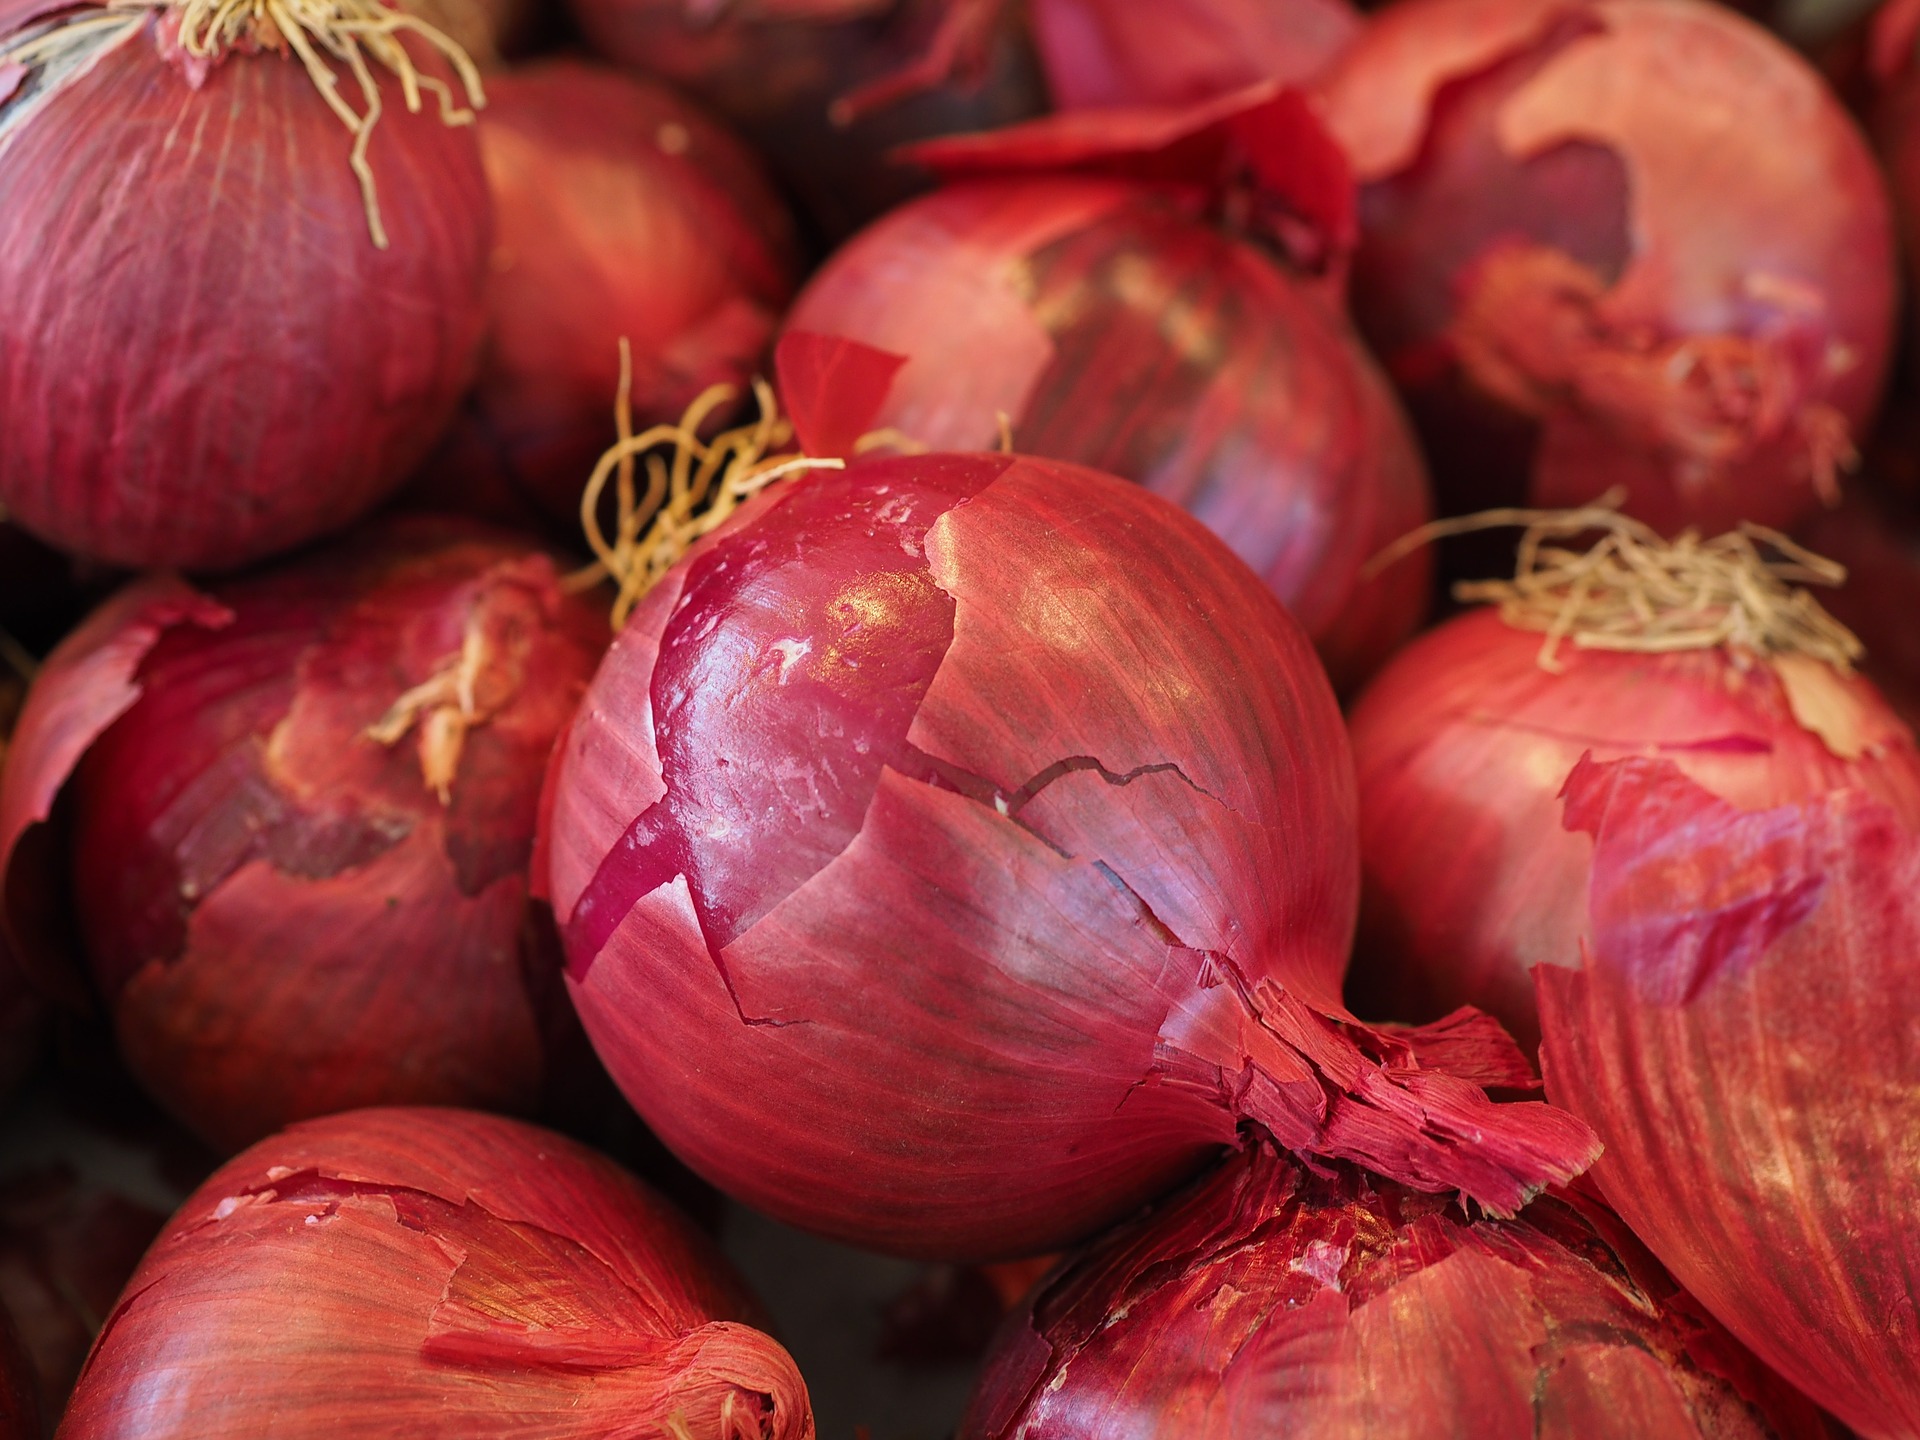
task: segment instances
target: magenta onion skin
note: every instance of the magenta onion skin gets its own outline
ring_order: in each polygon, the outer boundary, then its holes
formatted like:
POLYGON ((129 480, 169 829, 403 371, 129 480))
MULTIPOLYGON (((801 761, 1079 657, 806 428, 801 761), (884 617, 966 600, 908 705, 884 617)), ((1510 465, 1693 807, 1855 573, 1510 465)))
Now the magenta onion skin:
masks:
POLYGON ((688 1164, 734 1196, 799 1225, 877 1248, 958 1259, 1032 1253, 1084 1235, 1189 1174, 1250 1115, 1295 1147, 1345 1153, 1512 1207, 1549 1172, 1578 1170, 1588 1137, 1541 1106, 1491 1107, 1471 1082, 1513 1066, 1472 1022, 1395 1038, 1353 1028, 1338 1003, 1357 886, 1349 758, 1331 692, 1301 633, 1254 575, 1178 509, 1114 478, 1026 457, 941 455, 877 461, 807 478, 740 516, 650 595, 611 649, 553 763, 540 859, 568 949, 569 987, 600 1057, 650 1125, 688 1164))
POLYGON ((498 216, 489 293, 490 335, 478 382, 434 462, 436 495, 468 492, 494 475, 577 535, 581 491, 600 454, 616 441, 612 399, 620 384, 620 340, 630 341, 633 364, 631 400, 635 430, 676 420, 709 386, 725 383, 744 390, 765 356, 780 313, 791 298, 797 264, 792 222, 755 157, 746 147, 666 88, 601 67, 562 58, 491 76, 479 137, 498 216))
POLYGON ((136 1272, 89 1360, 60 1432, 64 1437, 336 1437, 651 1437, 683 1432, 725 1440, 809 1440, 815 1432, 805 1386, 785 1350, 757 1328, 758 1309, 706 1240, 654 1194, 601 1157, 551 1133, 517 1122, 463 1111, 385 1108, 310 1121, 260 1143, 215 1173, 176 1214, 136 1272))
POLYGON ((1618 1440, 1831 1435, 1822 1418, 1704 1316, 1601 1206, 1542 1198, 1513 1221, 1472 1220, 1440 1198, 1408 1192, 1342 1166, 1317 1177, 1259 1145, 1239 1152, 1187 1190, 1099 1240, 1042 1284, 1002 1328, 960 1431, 960 1440, 1124 1440, 1147 1435, 1229 1440, 1292 1434, 1389 1440, 1470 1435, 1492 1440, 1618 1440))
POLYGON ((908 356, 879 420, 937 449, 989 449, 1004 414, 1022 452, 1083 464, 1142 483, 1204 521, 1265 579, 1314 640, 1339 689, 1350 688, 1385 659, 1425 615, 1431 570, 1424 555, 1371 580, 1360 573, 1372 555, 1431 516, 1426 472, 1409 426, 1387 383, 1317 283, 1293 274, 1258 245, 1207 222, 1193 198, 1166 187, 1061 174, 962 182, 892 212, 842 248, 801 292, 786 328, 842 335, 908 356))
POLYGON ((1862 789, 1840 789, 1768 810, 1741 810, 1701 788, 1666 760, 1639 757, 1602 764, 1586 760, 1568 781, 1566 824, 1593 837, 1594 862, 1581 967, 1537 970, 1549 1091, 1594 1121, 1607 1142, 1595 1179, 1622 1216, 1686 1287, 1762 1359, 1869 1440, 1920 1433, 1920 1346, 1915 1343, 1912 1299, 1920 1266, 1912 1231, 1915 1181, 1910 1152, 1920 1055, 1915 1029, 1916 876, 1920 855, 1911 821, 1862 789))
POLYGON ((1860 439, 1875 412, 1888 360, 1896 290, 1892 228, 1884 184, 1857 129, 1815 72, 1762 29, 1719 5, 1659 0, 1417 0, 1381 11, 1318 85, 1327 119, 1351 153, 1362 190, 1363 241, 1354 263, 1355 314, 1408 398, 1438 466, 1443 508, 1457 511, 1520 498, 1550 508, 1582 503, 1623 484, 1630 511, 1668 533, 1692 524, 1717 534, 1744 520, 1784 527, 1810 511, 1847 450, 1841 429, 1860 439))
POLYGON ((25 85, 0 110, 0 400, 0 500, 23 527, 66 551, 121 565, 226 569, 276 553, 346 524, 393 490, 428 450, 470 376, 482 330, 490 206, 472 128, 446 126, 432 109, 409 115, 395 80, 381 82, 385 111, 368 148, 390 247, 377 250, 349 156, 352 140, 298 62, 274 54, 235 54, 210 67, 198 88, 164 53, 148 21, 43 98, 25 85))
POLYGON ((193 592, 178 581, 144 582, 117 598, 51 657, 31 697, 0 803, 11 925, 29 948, 46 943, 27 908, 49 885, 31 873, 55 796, 62 794, 74 927, 129 1067, 163 1104, 210 1142, 233 1150, 293 1119, 394 1099, 530 1111, 571 1067, 579 1042, 558 983, 558 956, 543 909, 528 901, 527 866, 544 763, 605 643, 599 607, 562 595, 551 558, 524 542, 460 523, 424 520, 389 524, 292 566, 193 592), (476 707, 440 797, 446 727, 458 728, 457 700, 421 705, 391 745, 367 733, 405 693, 430 682, 454 688, 466 672, 476 707))
POLYGON ((1531 1051, 1540 1035, 1529 972, 1536 964, 1578 965, 1593 847, 1561 826, 1560 787, 1582 756, 1662 755, 1734 806, 1759 810, 1853 785, 1920 821, 1920 762, 1911 733, 1870 682, 1812 661, 1788 662, 1804 708, 1829 719, 1825 737, 1802 723, 1776 665, 1718 648, 1665 655, 1627 654, 1560 647, 1556 674, 1539 665, 1544 636, 1510 627, 1494 611, 1475 611, 1442 625, 1402 650, 1361 697, 1350 716, 1359 790, 1364 901, 1350 994, 1358 1011, 1373 1017, 1421 1021, 1470 1003, 1495 1015, 1531 1051))

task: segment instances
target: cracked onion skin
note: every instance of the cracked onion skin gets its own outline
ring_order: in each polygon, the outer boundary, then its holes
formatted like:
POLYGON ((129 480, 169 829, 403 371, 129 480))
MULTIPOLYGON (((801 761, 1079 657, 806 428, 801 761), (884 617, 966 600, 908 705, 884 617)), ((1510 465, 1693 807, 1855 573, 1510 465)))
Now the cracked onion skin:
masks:
POLYGON ((1364 1030, 1338 1003, 1358 888, 1350 758, 1332 692, 1303 635, 1262 583, 1194 520, 1136 486, 1069 465, 1009 455, 932 455, 868 461, 808 477, 743 508, 651 592, 610 651, 554 759, 536 864, 564 928, 570 991, 600 1057, 652 1129, 692 1167, 733 1196, 795 1224, 878 1249, 964 1260, 1034 1253, 1084 1236, 1188 1175, 1250 1119, 1298 1149, 1343 1155, 1507 1209, 1591 1157, 1590 1136, 1540 1104, 1492 1106, 1478 1084, 1524 1082, 1525 1068, 1507 1040, 1468 1016, 1414 1035, 1364 1030))
MULTIPOLYGON (((446 126, 432 108, 410 115, 394 78, 380 79, 384 111, 367 151, 391 248, 375 248, 360 187, 348 163, 352 140, 298 61, 275 53, 231 54, 209 67, 197 87, 151 18, 61 83, 1 71, 0 148, 0 501, 19 524, 62 550, 119 565, 223 570, 275 554, 346 525, 394 490, 431 447, 471 375, 484 323, 483 289, 492 210, 472 128, 446 126)), ((19 32, 20 19, 0 16, 0 45, 19 32)))
POLYGON ((1362 188, 1362 241, 1353 268, 1356 318, 1406 396, 1436 464, 1442 508, 1450 514, 1509 503, 1572 507, 1623 484, 1631 513, 1669 534, 1691 525, 1717 535, 1743 520, 1785 528, 1814 509, 1874 417, 1888 362, 1898 289, 1886 187, 1857 128, 1814 70, 1758 26, 1718 4, 1659 0, 1411 0, 1381 10, 1317 85, 1327 120, 1350 152, 1362 188))
POLYGON ((147 580, 118 595, 51 656, 32 693, 0 795, 0 864, 7 879, 8 919, 29 963, 59 946, 38 897, 71 894, 73 930, 129 1068, 168 1109, 214 1145, 234 1150, 293 1120, 372 1103, 449 1103, 530 1112, 585 1059, 560 984, 550 919, 528 897, 527 869, 545 760, 606 643, 599 607, 561 592, 552 559, 526 542, 461 521, 387 522, 297 563, 196 591, 177 579, 147 580), (435 685, 387 744, 367 734, 405 694, 435 685), (67 847, 54 882, 34 868, 58 843, 67 847), (457 690, 469 681, 474 708, 463 722, 457 690), (42 826, 59 796, 61 829, 42 826))
POLYGON ((95 1347, 60 1430, 63 1440, 237 1440, 269 1434, 292 1440, 331 1440, 344 1435, 435 1440, 651 1440, 812 1440, 815 1430, 805 1385, 786 1351, 759 1329, 759 1309, 708 1242, 661 1199, 608 1161, 566 1139, 522 1123, 463 1111, 401 1108, 361 1111, 300 1124, 249 1149, 210 1178, 175 1215, 133 1277, 95 1347))
POLYGON ((1351 726, 1358 781, 1364 900, 1349 996, 1362 1015, 1418 1022, 1470 1003, 1495 1015, 1530 1052, 1540 1036, 1530 971, 1537 964, 1578 965, 1593 847, 1561 826, 1560 788, 1582 756, 1661 755, 1731 804, 1754 810, 1806 800, 1848 785, 1875 795, 1920 824, 1920 758, 1911 733, 1870 681, 1811 660, 1788 661, 1828 734, 1802 723, 1775 664, 1718 647, 1664 655, 1561 648, 1557 675, 1540 666, 1543 635, 1511 627, 1492 610, 1458 616, 1413 642, 1383 670, 1353 708, 1351 726))
POLYGON ((1317 1177, 1261 1146, 1248 1147, 1183 1193, 1100 1240, 1045 1281, 1001 1330, 958 1437, 962 1440, 1114 1440, 1177 1435, 1184 1440, 1262 1440, 1281 1435, 1388 1440, 1473 1436, 1483 1440, 1784 1440, 1833 1434, 1816 1410, 1763 1369, 1695 1306, 1602 1208, 1587 1200, 1540 1199, 1514 1221, 1470 1220, 1456 1207, 1341 1167, 1317 1177))
POLYGON ((1920 1280, 1913 1137, 1920 1132, 1920 966, 1920 840, 1911 821, 1862 789, 1839 788, 1771 809, 1740 809, 1704 790, 1664 759, 1640 758, 1583 763, 1567 782, 1566 825, 1591 837, 1595 858, 1581 966, 1537 971, 1549 1092, 1594 1121, 1607 1145, 1593 1178, 1639 1237, 1714 1315, 1776 1370, 1868 1440, 1920 1435, 1920 1335, 1913 1302, 1920 1280))

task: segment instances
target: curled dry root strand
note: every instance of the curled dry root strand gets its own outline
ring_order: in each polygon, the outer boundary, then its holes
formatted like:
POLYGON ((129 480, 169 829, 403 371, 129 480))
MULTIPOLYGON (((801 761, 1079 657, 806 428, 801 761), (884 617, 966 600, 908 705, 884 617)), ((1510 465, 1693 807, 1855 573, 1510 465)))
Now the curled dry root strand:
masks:
POLYGON ((1539 418, 1563 406, 1602 423, 1628 439, 1674 457, 1682 480, 1698 482, 1749 457, 1758 447, 1787 436, 1802 447, 1816 492, 1825 503, 1837 503, 1839 475, 1859 462, 1846 420, 1834 406, 1805 398, 1819 372, 1835 373, 1852 362, 1816 340, 1801 321, 1820 313, 1819 299, 1782 282, 1750 281, 1754 297, 1776 306, 1784 318, 1776 330, 1753 336, 1722 334, 1669 339, 1635 333, 1611 323, 1598 308, 1609 286, 1596 272, 1552 247, 1513 243, 1495 249, 1475 270, 1450 336, 1461 365, 1477 387, 1519 412, 1539 418))
POLYGON ((1543 669, 1558 672, 1558 647, 1569 640, 1579 649, 1665 653, 1730 646, 1765 657, 1800 655, 1824 662, 1845 674, 1864 653, 1861 642, 1822 607, 1804 585, 1838 586, 1846 580, 1846 568, 1801 547, 1776 531, 1750 524, 1708 541, 1689 530, 1671 542, 1616 509, 1624 497, 1616 490, 1587 507, 1565 511, 1506 509, 1426 525, 1383 552, 1367 567, 1374 572, 1435 539, 1496 528, 1524 526, 1515 577, 1509 580, 1458 583, 1453 594, 1462 602, 1495 604, 1508 625, 1546 634, 1539 658, 1543 669), (1547 545, 1550 539, 1572 537, 1602 531, 1600 540, 1585 551, 1547 545))
POLYGON ((487 628, 478 613, 469 620, 461 650, 426 681, 403 693, 381 718, 364 732, 373 742, 390 747, 419 725, 417 746, 423 781, 444 806, 449 804, 468 732, 483 724, 509 702, 518 686, 483 686, 483 680, 496 657, 487 628))

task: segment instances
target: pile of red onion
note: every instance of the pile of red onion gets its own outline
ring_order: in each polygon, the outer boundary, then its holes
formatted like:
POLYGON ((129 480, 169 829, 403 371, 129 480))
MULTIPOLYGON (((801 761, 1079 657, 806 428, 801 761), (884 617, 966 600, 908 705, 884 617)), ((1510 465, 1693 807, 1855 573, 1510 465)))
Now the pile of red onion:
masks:
POLYGON ((1378 14, 1318 86, 1324 112, 1364 184, 1354 288, 1357 317, 1411 403, 1435 462, 1446 509, 1467 509, 1520 497, 1548 507, 1582 503, 1624 484, 1631 512, 1670 533, 1692 523, 1714 534, 1741 521, 1788 525, 1833 491, 1875 409, 1890 351, 1895 291, 1893 236, 1884 184, 1856 127, 1810 67, 1752 22, 1704 0, 1403 0, 1378 14))
MULTIPOLYGON (((410 112, 398 70, 414 70, 441 85, 451 110, 459 81, 418 39, 377 33, 341 40, 363 68, 298 63, 266 17, 215 26, 207 0, 65 7, 19 0, 0 11, 0 415, 0 502, 22 526, 63 549, 119 564, 227 568, 283 550, 345 524, 394 489, 430 447, 468 379, 481 334, 490 206, 472 129, 448 122, 431 93, 410 112), (362 118, 356 134, 329 105, 315 71, 339 89, 334 100, 362 118)), ((311 52, 347 31, 301 37, 311 52)))
POLYGON ((1421 558, 1368 578, 1366 561, 1430 515, 1425 472, 1410 430, 1386 383, 1340 314, 1337 271, 1352 232, 1352 194, 1343 158, 1295 95, 1268 87, 1191 109, 1074 114, 989 136, 922 146, 915 154, 955 182, 887 216, 831 258, 794 304, 788 328, 849 337, 909 356, 879 421, 934 449, 989 449, 1005 424, 1021 452, 1084 464, 1139 482, 1198 516, 1262 575, 1313 638, 1340 688, 1360 680, 1409 634, 1425 611, 1429 570, 1421 558), (1297 265, 1275 251, 1284 239, 1306 254, 1297 265))
POLYGON ((60 1432, 71 1440, 237 1440, 269 1433, 305 1439, 368 1434, 516 1437, 700 1436, 721 1440, 812 1440, 815 1431, 805 1386, 785 1351, 759 1328, 758 1308, 702 1236, 618 1167, 558 1136, 523 1124, 458 1110, 370 1110, 307 1123, 258 1144, 216 1172, 173 1217, 134 1276, 89 1359, 60 1432))
POLYGON ((0 789, 0 867, 7 925, 23 956, 53 982, 75 936, 130 1068, 166 1106, 211 1142, 234 1149, 294 1119, 375 1102, 455 1103, 528 1111, 566 1070, 578 1036, 559 988, 557 952, 543 910, 528 900, 527 866, 543 766, 606 641, 599 609, 561 592, 552 560, 529 544, 468 525, 422 519, 373 530, 294 565, 198 590, 165 576, 137 583, 108 603, 50 657, 31 694, 0 789))

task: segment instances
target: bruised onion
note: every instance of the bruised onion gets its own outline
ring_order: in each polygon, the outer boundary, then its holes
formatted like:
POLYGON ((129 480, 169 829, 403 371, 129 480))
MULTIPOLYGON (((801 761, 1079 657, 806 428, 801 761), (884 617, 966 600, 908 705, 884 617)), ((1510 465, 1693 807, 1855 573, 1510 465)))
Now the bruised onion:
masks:
POLYGON ((1920 840, 1911 821, 1863 787, 1835 788, 1768 808, 1744 808, 1713 794, 1664 758, 1636 757, 1604 763, 1584 759, 1566 783, 1566 825, 1592 838, 1592 877, 1580 968, 1536 971, 1549 1092, 1595 1122, 1607 1146, 1594 1176, 1612 1204, 1683 1284, 1762 1359, 1868 1440, 1920 1435, 1920 1341, 1913 1302, 1920 1268, 1913 1218, 1920 1195, 1912 1143, 1920 1124, 1920 840))
POLYGON ((909 356, 880 420, 934 449, 989 449, 1004 422, 1024 453, 1082 463, 1146 485, 1204 521, 1265 579, 1309 632, 1341 688, 1365 676, 1417 625, 1427 603, 1427 571, 1414 563, 1369 583, 1361 573, 1370 556, 1429 517, 1426 475, 1411 431, 1388 386, 1343 318, 1330 280, 1276 257, 1266 221, 1279 209, 1326 252, 1350 236, 1351 194, 1341 157, 1295 95, 1270 88, 1188 110, 1066 116, 995 135, 920 147, 918 155, 961 180, 884 218, 833 256, 802 293, 787 321, 792 329, 842 335, 909 356))
POLYGON ((708 1243, 664 1202, 610 1163, 560 1137, 517 1122, 460 1111, 385 1108, 304 1123, 258 1144, 222 1168, 176 1213, 127 1287, 85 1369, 60 1432, 71 1440, 256 1437, 320 1440, 341 1436, 492 1437, 710 1437, 714 1440, 810 1440, 815 1432, 805 1386, 786 1351, 756 1327, 759 1310, 708 1243))
POLYGON ((277 552, 344 525, 390 492, 429 449, 469 377, 481 333, 490 208, 479 157, 453 78, 400 13, 372 0, 323 6, 308 0, 141 0, 129 5, 16 3, 0 11, 0 415, 0 500, 19 524, 60 548, 117 564, 227 568, 277 552))
MULTIPOLYGON (((1305 1152, 1353 1157, 1414 1183, 1508 1209, 1585 1161, 1588 1137, 1545 1106, 1493 1106, 1472 1081, 1510 1082, 1526 1069, 1504 1037, 1467 1015, 1420 1033, 1379 1033, 1354 1024, 1338 1000, 1358 889, 1350 758, 1334 698, 1305 638, 1264 585, 1193 519, 1138 487, 1067 464, 1011 455, 931 454, 816 466, 736 512, 647 596, 611 649, 555 756, 537 862, 563 925, 570 992, 601 1058, 646 1121, 689 1165, 735 1197, 800 1226, 872 1247, 953 1259, 1029 1253, 1083 1236, 1192 1172, 1247 1119, 1305 1152)), ((837 343, 795 335, 782 342, 782 374, 803 446, 815 457, 840 454, 881 400, 820 379, 808 361, 837 343)), ((738 433, 704 447, 734 460, 721 489, 789 467, 738 433)))
POLYGON ((1019 5, 1003 0, 570 0, 572 13, 590 43, 608 58, 667 79, 714 110, 756 145, 828 238, 841 237, 924 186, 925 175, 893 163, 892 148, 926 136, 986 128, 1039 114, 1046 99, 1019 5))
POLYGON ((1354 289, 1357 317, 1411 403, 1438 466, 1443 507, 1457 509, 1520 498, 1545 506, 1578 505, 1625 484, 1629 511, 1669 534, 1694 524, 1713 534, 1744 520, 1784 527, 1831 493, 1877 403, 1887 363, 1896 300, 1892 233, 1885 187, 1859 132, 1816 73, 1773 37, 1721 5, 1679 0, 1409 0, 1380 11, 1320 85, 1326 113, 1364 185, 1354 289))
POLYGON ((666 88, 578 62, 560 59, 491 77, 479 136, 498 215, 490 296, 491 334, 478 383, 434 463, 434 493, 452 496, 496 482, 528 495, 545 514, 576 526, 582 482, 616 434, 608 402, 621 373, 621 340, 632 344, 630 403, 638 427, 678 418, 710 385, 745 383, 760 364, 794 285, 793 227, 753 155, 666 88))
POLYGON ((1351 726, 1359 785, 1364 900, 1350 996, 1361 1013, 1419 1021, 1469 1003, 1493 1013, 1530 1049, 1539 1034, 1529 972, 1536 964, 1577 965, 1592 854, 1588 841, 1561 828, 1559 790, 1580 757, 1666 756, 1700 784, 1741 808, 1766 808, 1856 786, 1920 821, 1920 759, 1910 732, 1868 680, 1851 671, 1851 640, 1790 584, 1812 557, 1772 556, 1738 534, 1710 544, 1672 546, 1603 511, 1546 522, 1532 537, 1543 558, 1513 582, 1472 588, 1501 607, 1464 614, 1413 642, 1385 668, 1354 707, 1351 726), (1600 522, 1615 528, 1590 551, 1558 550, 1547 542, 1600 522), (1541 633, 1565 625, 1562 644, 1541 633))
POLYGON ((960 1432, 960 1440, 1084 1440, 1177 1434, 1184 1440, 1253 1440, 1286 1435, 1383 1440, 1466 1435, 1488 1440, 1683 1440, 1693 1437, 1813 1437, 1830 1433, 1814 1408, 1776 1380, 1696 1310, 1609 1216, 1589 1204, 1539 1199, 1514 1221, 1472 1220, 1447 1203, 1340 1167, 1316 1175, 1254 1145, 1157 1210, 1105 1237, 1041 1286, 1001 1332, 960 1432))
POLYGON ((0 861, 14 936, 43 951, 51 942, 44 896, 70 887, 76 930, 129 1067, 168 1108, 213 1143, 234 1149, 291 1120, 379 1101, 433 1102, 527 1111, 566 1066, 573 1038, 552 938, 528 898, 527 861, 544 763, 604 645, 605 624, 594 608, 561 592, 551 559, 520 541, 467 526, 422 520, 374 530, 298 564, 198 591, 175 579, 146 580, 116 597, 52 655, 30 698, 0 795, 0 861), (43 824, 64 791, 67 887, 33 873, 53 838, 43 824))

